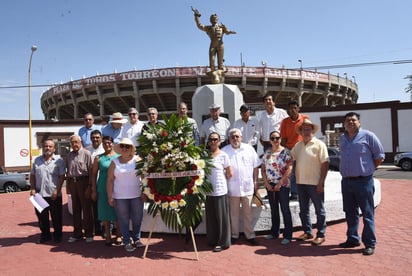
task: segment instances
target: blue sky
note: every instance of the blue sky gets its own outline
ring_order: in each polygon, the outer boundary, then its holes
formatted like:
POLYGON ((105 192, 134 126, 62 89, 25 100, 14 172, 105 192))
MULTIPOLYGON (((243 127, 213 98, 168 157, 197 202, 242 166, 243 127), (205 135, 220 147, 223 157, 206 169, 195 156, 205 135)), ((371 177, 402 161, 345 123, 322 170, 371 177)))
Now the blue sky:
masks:
MULTIPOLYGON (((37 45, 38 49, 33 56, 31 71, 32 85, 60 83, 95 75, 126 71, 134 69, 148 69, 165 67, 207 65, 209 40, 206 34, 196 28, 190 7, 194 5, 202 14, 201 21, 208 25, 210 13, 218 13, 220 21, 238 34, 224 37, 226 65, 240 65, 241 54, 246 66, 260 66, 263 60, 271 67, 298 68, 300 58, 304 67, 412 59, 412 37, 410 33, 410 12, 412 8, 412 0, 360 0, 332 1, 328 0, 292 1, 261 0, 255 1, 233 0, 175 0, 125 1, 93 0, 82 1, 78 0, 1 0, 0 5, 0 87, 28 85, 28 67, 31 45, 37 45)), ((330 69, 330 73, 354 77, 359 87, 359 103, 397 100, 410 102, 410 95, 404 92, 408 82, 404 77, 412 73, 412 64, 386 65, 330 69)), ((26 88, 0 88, 0 119, 28 119, 28 93, 26 88)), ((40 96, 48 87, 32 87, 32 119, 44 119, 40 105, 40 96)))

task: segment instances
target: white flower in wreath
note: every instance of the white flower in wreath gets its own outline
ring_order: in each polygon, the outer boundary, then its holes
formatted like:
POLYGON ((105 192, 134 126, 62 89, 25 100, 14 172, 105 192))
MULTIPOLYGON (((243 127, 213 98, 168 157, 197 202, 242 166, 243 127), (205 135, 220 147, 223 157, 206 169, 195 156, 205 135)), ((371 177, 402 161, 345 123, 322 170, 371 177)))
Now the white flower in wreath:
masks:
POLYGON ((145 177, 144 176, 141 180, 141 182, 143 186, 147 186, 148 182, 147 178, 145 177))
POLYGON ((181 195, 184 196, 187 192, 187 188, 185 188, 181 191, 181 195))
MULTIPOLYGON (((200 174, 198 179, 196 179, 195 184, 197 186, 201 186, 203 184, 204 178, 204 174, 200 174)), ((203 173, 203 170, 202 171, 203 173)))
POLYGON ((194 164, 195 163, 199 169, 204 169, 206 164, 204 160, 202 159, 197 159, 199 160, 195 160, 194 164))
POLYGON ((168 150, 172 150, 173 148, 173 144, 170 142, 168 142, 167 145, 168 150))
POLYGON ((199 193, 199 191, 197 187, 198 186, 193 186, 192 191, 193 189, 193 194, 195 194, 199 193))
POLYGON ((179 206, 182 207, 186 205, 186 201, 183 199, 182 198, 179 202, 179 206))
POLYGON ((167 202, 162 202, 161 205, 162 209, 167 209, 169 207, 169 203, 167 202))
POLYGON ((151 134, 152 133, 145 132, 144 134, 148 140, 154 140, 155 137, 156 139, 155 135, 151 134))
POLYGON ((144 186, 143 193, 149 197, 150 199, 151 192, 149 187, 145 187, 144 186))
POLYGON ((175 209, 179 207, 179 205, 177 201, 175 200, 174 200, 169 203, 171 204, 169 204, 172 209, 175 209))

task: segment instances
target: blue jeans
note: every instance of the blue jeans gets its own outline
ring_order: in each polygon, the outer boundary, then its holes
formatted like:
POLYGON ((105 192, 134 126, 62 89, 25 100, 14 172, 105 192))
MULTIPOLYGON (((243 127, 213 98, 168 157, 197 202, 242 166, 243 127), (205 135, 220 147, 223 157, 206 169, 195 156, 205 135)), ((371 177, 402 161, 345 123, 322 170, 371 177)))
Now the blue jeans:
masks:
POLYGON ((359 222, 359 209, 361 210, 363 217, 363 223, 364 225, 362 233, 362 241, 366 247, 375 247, 376 243, 374 215, 374 184, 373 175, 365 177, 362 177, 354 179, 348 178, 342 178, 341 185, 343 200, 343 208, 345 213, 347 224, 347 240, 353 242, 359 242, 360 238, 358 234, 359 222))
POLYGON ((280 211, 281 209, 284 225, 283 238, 291 240, 292 236, 293 229, 291 213, 289 205, 289 193, 290 189, 286 187, 281 187, 280 191, 272 192, 273 197, 274 201, 273 210, 271 213, 272 217, 272 225, 271 232, 278 234, 273 236, 278 236, 279 234, 280 223, 279 206, 280 204, 280 211))
POLYGON ((115 199, 115 208, 116 214, 118 218, 120 230, 122 235, 123 243, 126 244, 130 243, 130 231, 129 224, 131 219, 132 225, 132 238, 135 242, 140 240, 140 235, 141 225, 143 217, 143 202, 140 196, 136 198, 128 199, 115 199))
POLYGON ((316 227, 317 231, 316 237, 322 238, 325 237, 326 227, 326 214, 324 206, 324 193, 318 194, 316 191, 316 186, 312 185, 297 184, 298 190, 299 203, 300 211, 300 217, 304 233, 312 235, 312 225, 310 217, 310 200, 313 202, 317 219, 316 227))

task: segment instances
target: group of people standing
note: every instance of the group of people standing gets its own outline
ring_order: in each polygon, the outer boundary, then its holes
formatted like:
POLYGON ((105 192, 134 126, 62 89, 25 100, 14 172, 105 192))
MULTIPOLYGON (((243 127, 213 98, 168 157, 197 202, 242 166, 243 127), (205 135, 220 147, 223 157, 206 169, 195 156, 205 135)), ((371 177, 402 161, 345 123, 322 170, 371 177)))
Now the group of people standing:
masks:
MULTIPOLYGON (((298 200, 303 233, 295 239, 309 242, 317 247, 326 241, 326 212, 324 204, 325 181, 329 167, 329 159, 327 145, 314 136, 320 127, 309 120, 309 116, 299 113, 299 104, 295 101, 289 102, 287 111, 276 107, 272 96, 267 94, 264 98, 265 109, 258 118, 250 117, 250 109, 246 104, 240 107, 241 118, 234 123, 232 129, 226 118, 220 116, 220 106, 216 104, 210 106, 210 118, 204 121, 200 133, 201 141, 207 143, 214 166, 209 177, 216 192, 209 195, 206 204, 206 215, 207 241, 215 253, 228 248, 239 240, 239 228, 240 206, 242 206, 243 230, 246 240, 253 245, 258 244, 253 231, 252 210, 252 200, 259 187, 257 183, 259 166, 270 206, 272 227, 264 239, 270 240, 280 238, 280 213, 282 214, 284 226, 281 244, 286 245, 292 241, 293 227, 291 212, 289 206, 290 200, 298 200), (311 202, 315 207, 317 233, 313 233, 310 211, 311 202), (256 151, 259 140, 264 152, 261 158, 257 157, 256 151)), ((345 130, 340 139, 342 187, 343 206, 348 227, 347 240, 337 246, 344 248, 360 247, 360 240, 365 244, 364 255, 373 255, 376 244, 374 220, 373 183, 373 173, 385 158, 383 146, 374 133, 360 128, 360 115, 355 112, 348 112, 343 119, 345 130), (361 239, 358 233, 360 215, 358 210, 362 211, 364 226, 361 239)))
POLYGON ((86 243, 92 243, 94 235, 102 235, 105 239, 105 244, 110 247, 113 243, 124 244, 126 251, 134 251, 136 247, 144 246, 140 240, 140 231, 143 214, 143 202, 141 196, 140 177, 136 176, 135 169, 135 163, 139 157, 135 153, 135 148, 138 144, 137 137, 141 134, 144 124, 138 120, 138 114, 136 108, 130 108, 128 114, 129 120, 123 118, 122 114, 117 112, 112 115, 108 124, 102 127, 94 124, 93 114, 88 113, 84 115, 84 126, 80 128, 77 134, 70 137, 71 150, 64 160, 54 155, 55 145, 51 139, 43 142, 43 154, 35 159, 31 174, 31 194, 40 193, 51 206, 41 213, 35 212, 38 216, 41 233, 38 243, 45 243, 52 239, 50 231, 49 212, 51 216, 54 230, 53 236, 54 242, 60 242, 62 238, 62 207, 61 190, 64 180, 66 180, 66 191, 71 197, 73 213, 73 232, 68 242, 73 243, 84 239, 86 243), (116 230, 116 238, 112 239, 112 225, 116 230), (132 221, 132 235, 130 235, 129 219, 132 221))
MULTIPOLYGON (((258 118, 251 117, 250 109, 246 104, 240 107, 241 118, 234 123, 232 128, 228 120, 220 115, 220 107, 217 103, 209 106, 210 118, 205 120, 199 131, 195 121, 187 116, 187 106, 184 102, 179 105, 179 115, 192 124, 195 144, 204 144, 209 151, 213 164, 212 172, 207 176, 214 189, 206 198, 206 220, 207 242, 215 252, 220 252, 239 240, 241 215, 243 220, 243 230, 246 240, 253 245, 257 245, 256 235, 253 229, 252 200, 259 188, 259 167, 270 205, 272 225, 266 239, 277 239, 280 235, 280 210, 284 223, 283 238, 280 243, 287 246, 292 240, 293 226, 289 204, 290 200, 298 200, 303 233, 296 239, 311 240, 312 245, 320 245, 325 242, 326 216, 324 205, 324 191, 329 159, 326 145, 314 136, 319 127, 310 121, 308 116, 299 113, 299 105, 296 101, 289 102, 287 111, 276 107, 271 94, 264 96, 265 109, 258 118), (317 233, 314 237, 309 211, 311 201, 315 207, 317 233), (258 142, 262 145, 264 152, 261 158, 257 153, 258 142)), ((123 243, 126 251, 130 252, 143 245, 140 240, 140 231, 143 215, 143 204, 140 179, 135 173, 135 164, 139 158, 134 149, 139 146, 137 137, 151 124, 162 124, 157 119, 157 108, 151 107, 147 111, 149 121, 145 124, 138 120, 138 112, 134 107, 128 110, 129 121, 119 113, 114 113, 107 125, 101 127, 94 124, 93 115, 89 113, 84 116, 85 124, 77 134, 70 137, 71 150, 65 161, 55 156, 54 141, 46 140, 43 144, 43 154, 35 159, 31 173, 31 194, 40 193, 51 206, 45 211, 37 214, 41 231, 39 243, 45 243, 53 238, 50 232, 49 211, 51 216, 54 230, 53 239, 59 243, 62 238, 62 210, 61 189, 65 179, 67 192, 71 194, 73 206, 73 234, 68 241, 72 243, 84 238, 87 243, 93 242, 93 235, 97 235, 103 226, 107 246, 113 243, 110 227, 113 222, 117 230, 115 242, 123 243), (132 227, 130 235, 130 222, 132 227)), ((384 159, 384 150, 378 138, 371 132, 360 128, 360 115, 351 111, 344 118, 345 131, 340 140, 343 205, 348 226, 347 240, 338 246, 346 248, 360 246, 358 231, 360 207, 364 218, 364 229, 361 240, 365 245, 364 255, 374 254, 376 242, 374 226, 373 172, 384 159)))

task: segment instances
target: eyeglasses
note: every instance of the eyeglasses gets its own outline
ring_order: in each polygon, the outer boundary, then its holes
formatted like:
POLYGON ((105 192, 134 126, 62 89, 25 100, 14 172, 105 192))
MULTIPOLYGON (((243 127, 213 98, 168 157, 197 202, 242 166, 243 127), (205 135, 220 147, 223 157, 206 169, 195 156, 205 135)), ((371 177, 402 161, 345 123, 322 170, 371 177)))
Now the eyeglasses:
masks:
POLYGON ((128 113, 129 116, 133 116, 137 115, 137 113, 128 113))
POLYGON ((211 138, 207 141, 212 142, 216 142, 220 140, 217 138, 211 138))
POLYGON ((279 136, 273 136, 269 138, 271 139, 269 140, 273 141, 281 139, 281 137, 279 136))
POLYGON ((121 144, 119 145, 121 149, 126 148, 126 149, 130 149, 132 146, 131 145, 121 144))

